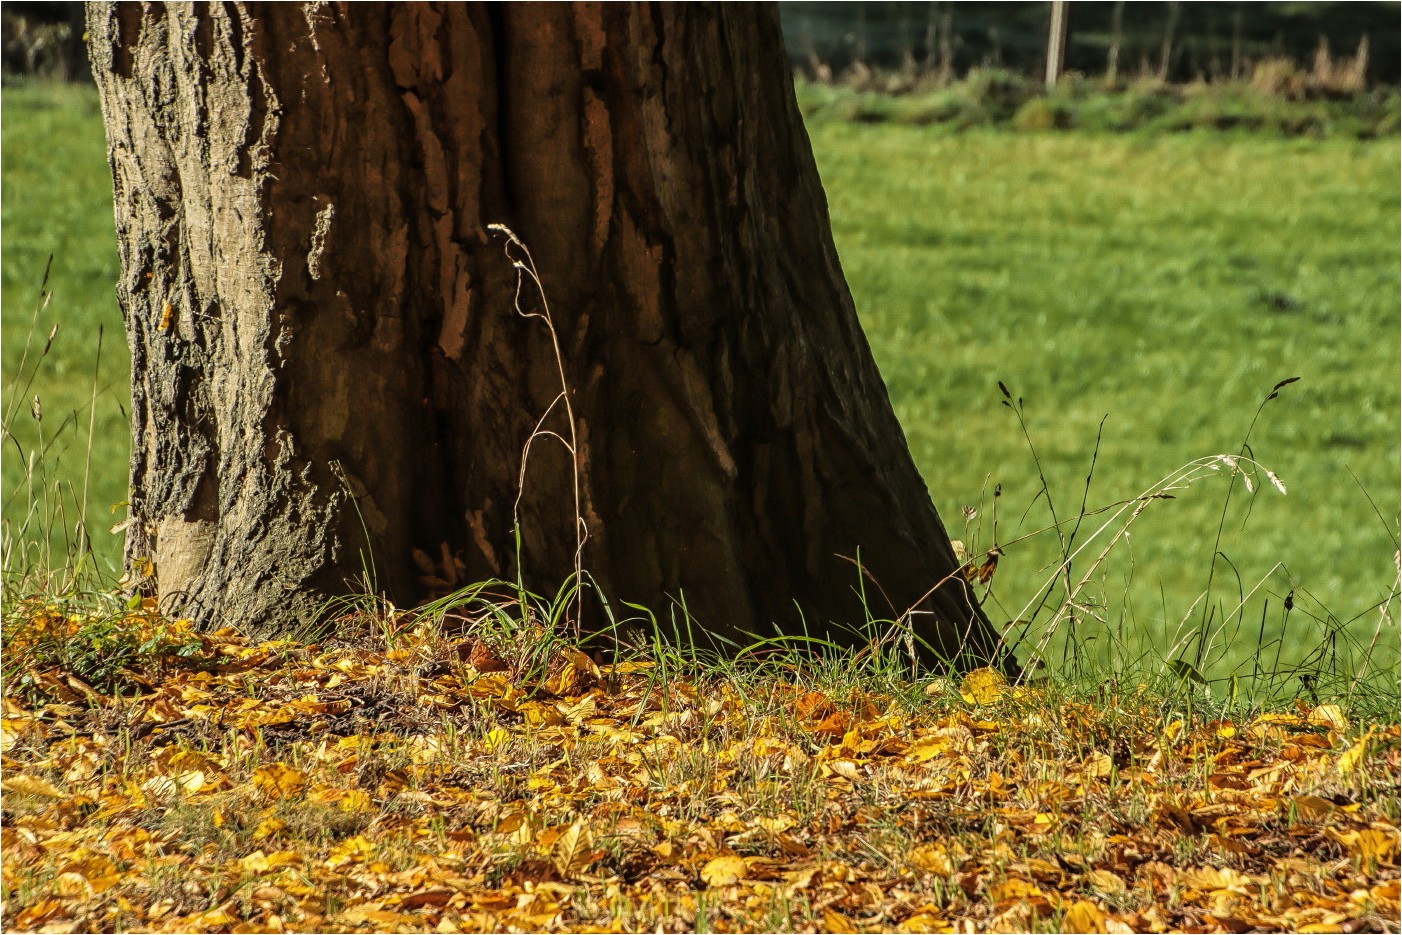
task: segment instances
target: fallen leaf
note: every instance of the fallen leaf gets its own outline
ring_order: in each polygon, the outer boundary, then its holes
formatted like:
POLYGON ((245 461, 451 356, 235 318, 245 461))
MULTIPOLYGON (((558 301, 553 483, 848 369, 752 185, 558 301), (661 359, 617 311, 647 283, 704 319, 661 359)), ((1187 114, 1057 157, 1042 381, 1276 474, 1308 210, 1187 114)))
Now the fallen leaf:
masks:
POLYGON ((26 795, 35 795, 52 798, 63 798, 64 794, 51 783, 41 778, 25 774, 17 776, 0 781, 0 789, 13 794, 26 795))
POLYGON ((509 731, 501 728, 494 728, 484 735, 481 742, 483 748, 489 752, 494 752, 511 740, 511 735, 509 731))
POLYGON ((900 932, 913 933, 922 933, 922 935, 947 935, 956 931, 955 927, 947 920, 938 915, 928 912, 917 912, 902 922, 899 926, 900 932))
POLYGON ((1365 759, 1375 731, 1371 729, 1347 750, 1338 757, 1337 766, 1340 772, 1346 773, 1356 771, 1365 759))
POLYGON ((733 855, 724 855, 712 859, 701 869, 701 878, 709 886, 713 887, 730 885, 736 883, 745 878, 747 871, 747 867, 743 858, 733 855))
POLYGON ((1006 694, 1008 687, 1007 679, 1002 673, 990 668, 980 668, 969 672, 962 681, 959 692, 965 703, 983 705, 992 704, 998 701, 1006 694))
POLYGON ((306 786, 306 775, 302 770, 279 763, 273 763, 256 768, 250 780, 257 789, 270 799, 276 800, 297 794, 306 786))
POLYGON ((340 842, 332 848, 325 861, 328 866, 336 867, 352 863, 364 862, 374 854, 374 844, 361 835, 355 835, 340 842))
POLYGON ((593 836, 582 822, 576 821, 556 840, 552 854, 552 862, 563 880, 569 880, 585 869, 594 860, 593 847, 593 836))
POLYGON ((1093 903, 1086 900, 1080 900, 1067 909, 1062 919, 1061 928, 1062 933, 1086 933, 1086 935, 1101 935, 1106 932, 1106 917, 1104 912, 1093 903))
POLYGON ((1331 729, 1342 732, 1349 729, 1350 723, 1339 705, 1330 703, 1320 705, 1313 709, 1308 716, 1308 722, 1312 725, 1331 729))
POLYGON ((905 758, 911 762, 923 762, 948 752, 953 745, 951 738, 944 736, 928 736, 917 739, 908 746, 905 752, 905 758))
POLYGON ((823 918, 824 931, 828 933, 839 933, 839 935, 855 935, 859 930, 848 917, 832 909, 824 909, 823 918))
POLYGON ((801 720, 820 720, 829 716, 836 708, 824 693, 811 691, 801 696, 797 701, 795 707, 795 714, 801 720))
POLYGON ((1294 807, 1297 815, 1307 820, 1318 821, 1336 809, 1335 805, 1327 799, 1311 795, 1293 797, 1290 801, 1294 807))
POLYGON ((1083 875, 1084 882, 1093 889, 1100 893, 1111 895, 1123 893, 1127 888, 1126 882, 1117 874, 1101 869, 1093 869, 1083 875))
POLYGON ((90 884, 82 875, 75 872, 60 873, 53 881, 53 885, 58 894, 69 899, 90 898, 94 892, 90 884))

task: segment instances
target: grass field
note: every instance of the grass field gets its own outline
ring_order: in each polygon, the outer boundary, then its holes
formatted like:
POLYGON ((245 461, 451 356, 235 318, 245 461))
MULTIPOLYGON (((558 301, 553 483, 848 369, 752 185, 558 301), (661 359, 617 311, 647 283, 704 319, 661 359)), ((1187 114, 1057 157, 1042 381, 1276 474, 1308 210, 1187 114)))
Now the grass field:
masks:
MULTIPOLYGON (((976 548, 1005 547, 988 606, 996 620, 1020 619, 1054 569, 1055 536, 1013 542, 1049 520, 1036 465, 1014 414, 999 405, 998 379, 1020 398, 1058 517, 1077 515, 1101 419, 1107 417, 1087 507, 1135 496, 1195 457, 1237 452, 1258 405, 1280 378, 1301 377, 1266 408, 1251 437, 1251 450, 1290 490, 1283 498, 1261 477, 1254 499, 1238 479, 1211 478, 1152 505, 1079 597, 1086 607, 1079 632, 1091 654, 1169 655, 1205 620, 1214 649, 1202 662, 1213 674, 1246 673, 1262 642, 1274 666, 1337 650, 1341 669, 1351 672, 1374 638, 1373 670, 1397 668, 1397 625, 1378 631, 1375 607, 1394 583, 1398 510, 1398 142, 1210 134, 1135 136, 978 131, 959 136, 938 128, 814 121, 811 130, 848 279, 911 445, 952 534, 976 548), (1211 572, 1219 524, 1224 561, 1211 572), (961 507, 980 510, 965 530, 961 507), (1292 588, 1294 612, 1281 609, 1292 588)), ((109 506, 126 498, 125 348, 113 294, 116 258, 99 115, 90 89, 37 86, 4 90, 3 337, 7 428, 3 475, 6 520, 17 526, 32 508, 28 492, 63 479, 78 500, 84 487, 90 398, 97 391, 88 503, 99 555, 114 562, 119 550, 109 506), (39 318, 31 364, 55 321, 60 331, 31 388, 18 365, 47 257, 53 253, 52 304, 39 318), (24 452, 47 446, 41 485, 26 482, 24 452), (100 366, 95 359, 97 325, 107 328, 100 366), (44 418, 36 427, 28 408, 37 392, 44 418)))
POLYGON ((6 439, 3 460, 3 517, 17 529, 29 518, 31 530, 54 529, 60 565, 64 538, 71 537, 78 518, 71 509, 60 516, 59 508, 81 502, 89 450, 88 439, 93 392, 97 390, 96 420, 93 424, 88 509, 97 552, 109 563, 117 562, 121 544, 105 531, 125 516, 111 507, 126 499, 129 422, 126 417, 129 357, 114 292, 117 270, 111 191, 95 89, 62 85, 39 85, 4 89, 0 128, 4 140, 3 211, 0 221, 4 252, 0 276, 0 306, 3 310, 3 376, 5 424, 19 444, 6 439), (54 256, 48 282, 53 298, 32 328, 47 259, 54 256), (29 379, 52 326, 59 330, 31 385, 29 379), (26 476, 27 457, 41 450, 32 484, 26 476), (36 424, 30 412, 34 395, 40 398, 42 421, 36 424), (97 332, 100 325, 105 330, 99 360, 97 332), (57 482, 65 488, 61 501, 52 490, 57 482))
MULTIPOLYGON (((1285 632, 1287 658, 1313 651, 1335 626, 1356 617, 1355 633, 1371 632, 1372 608, 1394 582, 1398 504, 1398 148, 1395 142, 1314 141, 1219 135, 1131 136, 983 133, 951 135, 932 129, 830 122, 810 128, 847 277, 918 463, 956 538, 964 505, 981 506, 981 546, 991 545, 992 489, 999 483, 999 545, 1050 521, 1035 465, 1014 414, 1001 406, 997 379, 1026 400, 1026 419, 1061 519, 1078 511, 1101 417, 1106 417, 1089 506, 1132 497, 1194 457, 1237 452, 1257 407, 1280 378, 1301 377, 1264 410, 1250 442, 1256 459, 1281 476, 1290 493, 1282 498, 1268 486, 1252 501, 1239 481, 1221 545, 1248 590, 1268 575, 1269 583, 1219 641, 1228 670, 1254 653, 1265 595, 1272 598, 1264 623, 1268 640, 1282 634, 1282 599, 1294 587, 1297 611, 1285 632)), ((1199 619, 1228 482, 1202 483, 1150 508, 1107 571, 1105 620, 1128 631, 1169 646, 1183 618, 1199 619)), ((1018 615, 1060 551, 1050 535, 1007 549, 993 588, 1009 619, 1018 615)), ((1388 666, 1397 663, 1395 628, 1379 643, 1388 666)), ((1238 578, 1227 570, 1232 597, 1221 601, 1230 617, 1238 578)))

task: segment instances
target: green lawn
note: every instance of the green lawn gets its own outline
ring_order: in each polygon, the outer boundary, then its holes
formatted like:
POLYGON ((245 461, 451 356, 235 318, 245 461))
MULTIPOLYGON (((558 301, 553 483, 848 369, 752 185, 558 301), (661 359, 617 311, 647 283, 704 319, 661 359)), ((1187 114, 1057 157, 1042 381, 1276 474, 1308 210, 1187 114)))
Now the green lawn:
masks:
POLYGON ((71 536, 77 517, 74 505, 81 503, 94 387, 97 391, 88 498, 90 527, 101 556, 115 564, 121 545, 106 530, 125 515, 111 506, 126 499, 128 443, 128 353, 114 291, 117 273, 111 186, 95 89, 88 87, 38 85, 4 89, 0 125, 3 141, 3 211, 0 227, 4 245, 2 275, 4 402, 6 428, 16 440, 6 438, 3 459, 3 517, 15 529, 31 516, 31 528, 52 528, 58 543, 71 536), (48 286, 53 298, 34 324, 34 315, 49 255, 53 257, 48 286), (27 380, 53 326, 59 329, 32 385, 27 380), (42 421, 36 424, 31 415, 32 396, 40 397, 42 421), (28 456, 43 450, 27 477, 28 456), (104 328, 100 364, 98 358, 98 326, 104 328), (20 370, 28 342, 28 363, 20 370))
MULTIPOLYGON (((1268 641, 1284 634, 1284 660, 1300 660, 1341 628, 1340 653, 1372 639, 1379 615, 1371 610, 1395 580, 1399 461, 1398 143, 1200 134, 1129 136, 982 131, 956 136, 943 129, 832 122, 810 127, 847 276, 912 448, 953 536, 989 547, 996 483, 999 545, 1046 524, 1036 468, 1013 413, 999 405, 998 379, 1021 398, 1059 516, 1076 515, 1100 420, 1107 415, 1089 506, 1133 496, 1194 457, 1236 452, 1259 402, 1282 377, 1301 377, 1265 409, 1252 437, 1253 454, 1290 489, 1248 497, 1239 479, 1225 525, 1214 595, 1218 673, 1230 671, 1253 656, 1262 627, 1268 641), (1245 590, 1270 577, 1241 614, 1233 615, 1239 578, 1245 590), (1286 621, 1279 604, 1293 586, 1296 608, 1286 621), (962 530, 965 505, 981 508, 969 531, 962 530)), ((38 441, 28 399, 41 396, 44 443, 60 435, 38 467, 50 486, 63 477, 81 497, 98 325, 105 325, 88 505, 101 554, 114 561, 119 549, 109 506, 126 498, 125 344, 113 295, 116 257, 100 120, 91 88, 7 87, 3 95, 3 349, 6 420, 26 453, 38 441), (16 377, 47 255, 53 254, 52 302, 39 321, 31 362, 55 321, 60 332, 31 389, 16 377)), ((1093 649, 1166 652, 1199 613, 1228 482, 1215 478, 1153 504, 1101 569, 1104 581, 1079 595, 1104 621, 1081 630, 1093 649)), ((1013 619, 1047 577, 1057 544, 1046 536, 1007 546, 989 607, 994 618, 1013 619)), ((7 439, 3 466, 4 518, 20 523, 30 503, 23 459, 7 439)), ((1397 666, 1397 625, 1391 621, 1378 637, 1374 665, 1397 666)))
MULTIPOLYGON (((989 131, 960 136, 933 128, 827 122, 810 127, 846 274, 915 456, 955 537, 964 505, 982 506, 982 545, 990 545, 991 489, 1000 482, 999 543, 1046 524, 1036 469, 1014 414, 999 405, 998 379, 1026 401, 1027 419, 1060 517, 1077 512, 1101 417, 1107 416, 1089 505, 1135 496, 1186 461, 1238 450, 1257 406, 1279 379, 1301 377, 1264 410, 1250 444, 1257 460, 1282 477, 1288 496, 1267 489, 1251 502, 1239 480, 1221 545, 1248 590, 1269 575, 1269 583, 1220 639, 1237 662, 1255 652, 1264 596, 1274 595, 1264 621, 1268 639, 1281 628, 1281 599, 1297 587, 1284 655, 1298 660, 1338 625, 1360 615, 1352 634, 1369 639, 1379 615, 1369 611, 1395 580, 1399 461, 1398 144, 1217 135, 1135 136, 1029 134, 989 131)), ((1152 505, 1108 567, 1106 622, 1118 627, 1130 598, 1128 629, 1166 647, 1205 586, 1227 483, 1217 479, 1152 505)), ((993 589, 1011 619, 1049 573, 1057 543, 1044 537, 1008 549, 993 589)), ((1235 608, 1236 575, 1219 563, 1217 602, 1235 608)), ((1375 663, 1397 664, 1396 623, 1381 637, 1375 663)))

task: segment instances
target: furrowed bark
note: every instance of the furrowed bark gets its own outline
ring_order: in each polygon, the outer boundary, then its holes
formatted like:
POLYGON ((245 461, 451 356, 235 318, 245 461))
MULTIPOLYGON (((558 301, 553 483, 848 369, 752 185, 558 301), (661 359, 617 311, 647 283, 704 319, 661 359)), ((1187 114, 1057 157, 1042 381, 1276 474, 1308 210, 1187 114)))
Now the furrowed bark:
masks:
MULTIPOLYGON (((583 564, 609 597, 667 612, 683 596, 699 637, 722 644, 780 631, 859 641, 841 626, 862 623, 858 558, 872 615, 891 618, 933 591, 912 619, 933 657, 991 657, 996 639, 968 591, 873 362, 837 262, 821 185, 796 106, 773 7, 627 4, 96 4, 88 26, 109 135, 123 274, 118 290, 134 356, 132 514, 127 556, 155 561, 157 589, 170 612, 271 633, 315 616, 326 598, 370 585, 404 606, 425 596, 411 552, 457 555, 468 578, 511 577, 551 589, 574 568, 574 470, 589 536, 583 564), (561 389, 557 362, 536 292, 524 290, 492 224, 505 224, 529 247, 547 295, 576 423, 576 457, 548 438, 534 443, 520 488, 524 444, 561 389)), ((559 406, 541 427, 568 435, 559 406)))

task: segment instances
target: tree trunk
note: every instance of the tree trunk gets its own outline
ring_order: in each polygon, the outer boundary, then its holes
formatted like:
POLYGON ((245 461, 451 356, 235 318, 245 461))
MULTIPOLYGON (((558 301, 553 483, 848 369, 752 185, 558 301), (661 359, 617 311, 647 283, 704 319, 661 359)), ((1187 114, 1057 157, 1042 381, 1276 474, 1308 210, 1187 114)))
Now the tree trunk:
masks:
POLYGON ((859 557, 871 613, 887 619, 910 609, 924 659, 992 657, 995 637, 959 575, 948 539, 915 467, 856 318, 831 239, 824 195, 795 103, 775 9, 748 5, 364 4, 92 4, 88 27, 107 126, 123 275, 118 290, 132 344, 134 449, 128 559, 154 561, 155 585, 168 612, 270 634, 316 617, 327 599, 369 585, 404 607, 432 591, 413 555, 445 556, 433 576, 450 581, 501 577, 552 588, 575 569, 577 538, 587 529, 582 564, 608 598, 644 604, 665 619, 683 600, 699 641, 749 643, 747 633, 810 632, 857 644, 844 626, 861 623, 859 557), (528 247, 544 291, 516 283, 525 254, 490 227, 504 223, 528 247))

